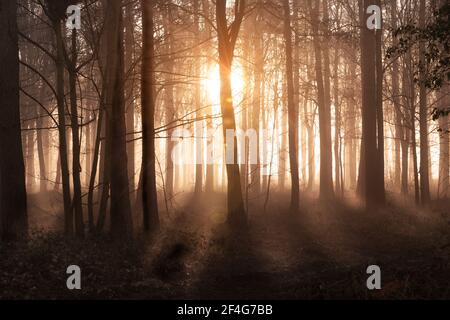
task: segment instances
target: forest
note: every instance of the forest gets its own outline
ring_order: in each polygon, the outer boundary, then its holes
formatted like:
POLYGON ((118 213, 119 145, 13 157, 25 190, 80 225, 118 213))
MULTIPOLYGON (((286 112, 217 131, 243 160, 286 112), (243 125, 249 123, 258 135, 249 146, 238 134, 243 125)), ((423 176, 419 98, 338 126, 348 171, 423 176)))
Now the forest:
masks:
POLYGON ((0 299, 450 299, 450 2, 441 0, 0 0, 0 299), (381 271, 381 288, 368 288, 370 265, 381 271), (81 285, 69 286, 70 270, 81 270, 81 285))

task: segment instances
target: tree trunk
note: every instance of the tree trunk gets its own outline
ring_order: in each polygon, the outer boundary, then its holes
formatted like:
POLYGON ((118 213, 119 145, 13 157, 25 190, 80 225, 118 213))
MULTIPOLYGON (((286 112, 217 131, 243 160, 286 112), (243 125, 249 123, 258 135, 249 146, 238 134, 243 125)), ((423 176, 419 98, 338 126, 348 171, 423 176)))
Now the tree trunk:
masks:
POLYGON ((288 115, 288 124, 289 154, 291 177, 291 196, 290 209, 292 213, 298 212, 299 208, 300 195, 299 178, 299 171, 297 149, 298 151, 298 115, 295 107, 294 92, 293 69, 293 60, 292 56, 293 52, 292 45, 291 20, 290 13, 291 12, 289 0, 283 0, 284 22, 284 36, 286 56, 287 101, 288 115))
POLYGON ((417 153, 416 130, 416 114, 415 95, 416 97, 413 69, 412 65, 413 61, 412 59, 411 52, 406 55, 408 75, 409 101, 409 115, 411 152, 412 156, 413 165, 412 170, 413 168, 414 189, 415 193, 415 201, 418 206, 420 203, 420 193, 418 164, 417 153))
MULTIPOLYGON (((214 173, 215 169, 214 164, 207 162, 206 167, 205 187, 205 191, 209 193, 214 191, 214 173)), ((214 139, 209 139, 211 132, 214 131, 212 118, 210 117, 206 121, 206 128, 207 132, 206 136, 208 137, 207 143, 208 147, 208 152, 214 153, 213 152, 214 139)), ((211 19, 210 0, 202 0, 202 5, 203 15, 209 19, 210 17, 211 19)), ((210 39, 212 32, 212 26, 206 22, 204 30, 204 39, 210 39)), ((214 114, 213 106, 211 106, 207 112, 210 112, 209 116, 211 116, 214 114)), ((210 51, 209 45, 205 50, 205 54, 208 55, 210 51)), ((213 154, 209 154, 211 155, 206 156, 213 156, 213 154)))
POLYGON ((335 142, 334 146, 335 162, 335 177, 336 191, 341 197, 343 194, 343 182, 341 178, 341 143, 340 139, 341 133, 341 112, 339 94, 339 63, 340 61, 339 56, 340 52, 339 47, 335 47, 334 66, 334 79, 333 90, 334 94, 335 118, 335 142))
POLYGON ((287 115, 286 82, 283 78, 281 89, 281 125, 280 123, 281 144, 279 150, 279 155, 278 182, 280 191, 284 191, 286 182, 286 174, 287 142, 288 122, 287 115))
POLYGON ((69 76, 70 103, 72 138, 72 161, 73 193, 73 206, 75 217, 75 232, 76 236, 81 238, 84 237, 84 228, 82 204, 81 191, 81 171, 80 150, 81 152, 80 143, 80 134, 79 130, 77 102, 76 83, 76 78, 77 50, 76 43, 77 35, 76 28, 72 32, 72 45, 71 52, 72 56, 68 66, 69 76))
POLYGON ((123 35, 122 4, 122 0, 115 0, 106 2, 105 13, 105 36, 108 55, 106 61, 107 70, 105 79, 106 91, 106 96, 107 134, 106 138, 111 148, 107 148, 106 159, 109 163, 110 195, 111 234, 117 238, 132 236, 132 231, 131 208, 129 194, 128 168, 127 164, 126 141, 125 106, 124 97, 124 56, 123 35))
MULTIPOLYGON (((356 63, 354 60, 352 55, 349 60, 349 71, 348 75, 350 82, 349 86, 347 87, 348 93, 346 104, 346 119, 345 124, 346 128, 345 137, 346 142, 345 143, 346 155, 345 162, 347 166, 347 177, 346 179, 348 187, 354 190, 356 188, 357 176, 357 145, 356 140, 357 134, 356 125, 358 117, 357 110, 355 103, 355 89, 353 85, 353 81, 356 77, 356 63)), ((349 47, 354 49, 354 46, 349 47)))
POLYGON ((361 32, 361 55, 362 89, 362 132, 363 130, 361 153, 362 157, 360 174, 360 178, 363 182, 364 188, 363 194, 367 208, 372 208, 383 203, 383 196, 384 190, 380 189, 379 179, 380 169, 380 162, 379 151, 377 147, 377 122, 380 120, 377 102, 377 94, 378 86, 376 70, 377 63, 376 57, 377 49, 376 32, 369 30, 366 26, 366 21, 368 17, 366 10, 370 1, 366 0, 360 0, 361 23, 362 27, 361 32))
MULTIPOLYGON (((329 55, 329 49, 323 50, 325 73, 323 76, 322 67, 322 50, 319 37, 319 3, 313 8, 311 0, 308 0, 308 4, 311 15, 311 23, 313 35, 313 42, 315 58, 315 69, 317 88, 319 114, 320 148, 320 199, 332 199, 334 195, 332 176, 332 160, 331 125, 331 121, 330 108, 331 104, 330 91, 330 78, 329 55)), ((326 6, 325 0, 324 7, 326 6)), ((328 16, 325 15, 324 19, 328 16)))
MULTIPOLYGON (((37 121, 37 128, 38 126, 37 135, 37 146, 39 165, 39 177, 40 183, 39 190, 41 193, 46 192, 47 186, 46 161, 45 157, 44 144, 43 131, 42 129, 44 126, 46 114, 40 108, 37 115, 38 116, 37 121)), ((45 92, 43 89, 43 85, 39 88, 41 92, 45 92)))
POLYGON ((154 67, 153 11, 153 1, 149 0, 142 0, 143 22, 143 52, 141 93, 142 103, 142 128, 143 132, 142 167, 142 190, 143 212, 143 224, 144 230, 148 232, 159 229, 159 220, 157 198, 156 179, 155 164, 156 166, 155 155, 155 139, 154 116, 155 112, 154 67))
POLYGON ((235 116, 233 106, 231 79, 231 70, 236 42, 243 17, 245 8, 245 0, 236 0, 235 5, 235 19, 230 28, 228 25, 226 11, 226 0, 216 0, 216 12, 219 52, 220 82, 221 80, 220 95, 220 100, 223 124, 223 134, 225 146, 225 152, 226 158, 232 158, 232 161, 227 161, 226 167, 227 177, 227 196, 228 222, 235 227, 242 227, 247 225, 247 215, 244 206, 240 177, 240 169, 238 163, 238 154, 235 116), (233 144, 226 143, 228 133, 234 133, 233 144))
POLYGON ((169 127, 167 131, 166 148, 166 164, 165 187, 167 196, 170 201, 173 198, 175 181, 176 180, 174 163, 172 158, 172 154, 176 143, 171 139, 174 131, 175 110, 174 75, 174 65, 172 53, 174 50, 174 38, 172 25, 172 8, 169 4, 167 7, 167 18, 164 20, 168 21, 164 25, 164 31, 166 40, 165 51, 166 59, 168 60, 165 64, 166 68, 164 78, 165 83, 164 88, 164 103, 166 118, 166 123, 169 127))
POLYGON ((3 1, 0 7, 0 41, 2 45, 0 52, 0 60, 3 64, 0 79, 0 110, 2 115, 0 119, 0 231, 1 240, 6 241, 11 241, 26 237, 28 228, 27 211, 27 201, 25 179, 25 172, 21 136, 19 101, 19 60, 17 20, 17 1, 3 1))
POLYGON ((34 189, 36 177, 34 159, 35 161, 35 140, 34 142, 35 134, 36 122, 34 119, 36 116, 36 108, 34 104, 26 103, 25 105, 27 117, 31 119, 27 121, 28 125, 26 126, 27 130, 25 133, 26 147, 26 155, 25 159, 26 171, 27 191, 31 191, 34 189))
MULTIPOLYGON (((195 143, 195 182, 194 191, 196 196, 200 195, 203 190, 203 147, 204 125, 204 120, 197 120, 195 124, 195 134, 196 138, 195 143)), ((198 62, 195 73, 195 78, 200 79, 201 75, 200 71, 201 59, 201 47, 197 44, 201 43, 201 39, 199 15, 199 0, 194 0, 193 4, 194 10, 194 25, 193 27, 195 35, 196 46, 193 54, 198 62)), ((203 117, 203 111, 201 108, 201 83, 198 79, 194 85, 194 101, 196 118, 198 119, 203 117)))
MULTIPOLYGON (((421 204, 425 206, 429 204, 430 200, 429 171, 429 152, 428 129, 427 91, 425 84, 426 73, 425 46, 425 42, 421 41, 419 43, 419 117, 420 139, 420 184, 421 204)), ((424 29, 425 26, 425 0, 420 0, 419 11, 419 26, 424 29)))
MULTIPOLYGON (((404 133, 402 119, 402 113, 400 101, 399 82, 399 67, 398 58, 394 56, 392 63, 392 91, 394 111, 395 123, 395 130, 394 153, 394 184, 396 188, 400 187, 401 185, 402 168, 401 163, 403 156, 401 153, 402 144, 404 133)), ((397 14, 396 1, 391 4, 391 23, 393 30, 397 30, 397 14)), ((398 41, 396 36, 394 34, 393 39, 393 43, 394 47, 398 45, 398 41)))
POLYGON ((254 16, 254 28, 255 28, 252 41, 253 43, 254 78, 253 99, 251 123, 251 127, 256 133, 256 163, 252 163, 250 167, 251 177, 251 189, 257 194, 261 191, 260 156, 260 116, 262 103, 261 100, 263 96, 262 92, 264 67, 263 46, 263 36, 260 30, 261 26, 259 23, 259 18, 260 14, 258 9, 254 16))
POLYGON ((411 133, 410 126, 406 126, 409 122, 407 115, 409 114, 408 110, 410 110, 409 105, 410 101, 409 92, 409 87, 408 76, 409 78, 408 69, 406 63, 404 63, 402 69, 402 88, 403 104, 406 108, 404 113, 403 118, 405 118, 401 124, 403 133, 401 137, 401 154, 402 158, 401 169, 401 191, 404 195, 408 194, 409 158, 409 153, 410 139, 411 133))
MULTIPOLYGON (((449 181, 450 177, 450 167, 449 154, 450 150, 449 123, 449 116, 444 116, 439 119, 440 136, 440 140, 439 163, 439 184, 438 188, 439 192, 439 197, 444 199, 448 199, 450 195, 450 185, 449 181)), ((443 109, 448 108, 450 100, 448 95, 450 94, 449 90, 450 86, 447 84, 442 87, 439 92, 438 97, 438 108, 443 109)))
MULTIPOLYGON (((88 217, 89 231, 92 233, 95 227, 94 218, 94 191, 100 154, 101 138, 103 123, 104 114, 103 95, 100 99, 99 110, 99 115, 97 121, 97 127, 95 140, 93 152, 93 158, 91 166, 89 182, 88 191, 88 217)), ((103 178, 101 171, 99 181, 100 185, 103 178)), ((103 190, 105 186, 100 186, 100 189, 103 190)))
MULTIPOLYGON (((378 203, 381 206, 385 204, 385 170, 384 154, 385 150, 384 133, 384 121, 383 98, 383 75, 382 52, 382 44, 383 24, 378 31, 376 29, 376 53, 375 57, 376 65, 376 102, 377 118, 376 116, 377 124, 377 146, 378 160, 377 171, 378 173, 376 183, 378 203)), ((381 0, 374 0, 376 5, 381 8, 381 0)))
POLYGON ((125 70, 127 76, 125 82, 126 92, 125 96, 126 104, 126 117, 127 139, 130 140, 127 144, 128 167, 129 187, 133 195, 136 187, 135 178, 136 174, 135 169, 135 141, 134 143, 135 135, 135 102, 134 98, 135 78, 133 73, 134 67, 134 46, 135 38, 134 40, 133 10, 134 2, 130 2, 125 7, 125 70))
POLYGON ((69 236, 73 235, 73 211, 71 203, 70 178, 69 172, 68 155, 66 132, 66 114, 65 109, 64 76, 64 68, 65 64, 64 51, 64 46, 62 30, 62 24, 60 20, 52 22, 56 37, 57 56, 56 63, 56 83, 58 118, 59 126, 58 124, 59 142, 59 153, 60 175, 62 183, 64 207, 65 235, 69 236))

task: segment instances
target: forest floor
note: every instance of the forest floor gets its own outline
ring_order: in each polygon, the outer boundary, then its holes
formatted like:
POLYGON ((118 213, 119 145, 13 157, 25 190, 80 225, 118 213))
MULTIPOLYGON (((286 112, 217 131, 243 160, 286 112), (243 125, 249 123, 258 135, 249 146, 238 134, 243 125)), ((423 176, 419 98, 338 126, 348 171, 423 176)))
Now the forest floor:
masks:
POLYGON ((30 200, 31 224, 36 230, 39 222, 40 231, 34 233, 28 242, 0 247, 0 298, 57 299, 103 299, 108 298, 141 299, 378 299, 450 298, 450 206, 446 203, 434 203, 431 209, 421 210, 391 200, 388 206, 375 212, 366 212, 350 200, 325 204, 313 199, 303 198, 300 214, 293 216, 286 211, 289 196, 281 194, 272 196, 276 201, 265 210, 260 207, 250 207, 250 226, 246 232, 229 230, 225 224, 225 198, 221 193, 197 199, 186 199, 170 217, 162 213, 166 226, 151 240, 138 235, 132 243, 114 242, 106 236, 90 237, 84 240, 66 240, 57 230, 62 222, 55 206, 49 206, 51 197, 30 200), (82 290, 69 291, 66 287, 66 267, 72 264, 79 265, 82 271, 82 290), (382 290, 369 291, 366 287, 367 267, 373 264, 380 266, 382 275, 382 290))

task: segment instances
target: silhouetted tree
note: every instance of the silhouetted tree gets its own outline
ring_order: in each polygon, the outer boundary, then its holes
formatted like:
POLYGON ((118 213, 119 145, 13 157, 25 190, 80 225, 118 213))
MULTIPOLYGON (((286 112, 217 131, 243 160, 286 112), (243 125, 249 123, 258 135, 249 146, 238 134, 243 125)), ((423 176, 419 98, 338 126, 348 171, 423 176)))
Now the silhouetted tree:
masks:
MULTIPOLYGON (((231 71, 233 60, 235 47, 241 24, 245 13, 246 0, 235 0, 234 5, 234 21, 229 25, 227 21, 227 0, 216 0, 216 14, 218 39, 219 61, 221 88, 220 86, 220 100, 223 124, 223 132, 224 142, 227 138, 227 131, 231 130, 236 134, 236 124, 233 106, 231 79, 231 71)), ((226 163, 227 179, 227 195, 228 217, 229 223, 235 226, 244 226, 247 222, 247 217, 243 201, 240 177, 240 169, 238 164, 237 143, 237 139, 235 134, 233 146, 225 143, 225 158, 228 155, 233 155, 233 163, 226 163)))
POLYGON ((142 190, 143 212, 143 225, 145 231, 151 231, 159 228, 159 221, 156 184, 155 161, 155 137, 154 114, 155 116, 154 69, 153 8, 154 4, 152 0, 141 0, 143 16, 143 32, 142 37, 143 46, 141 90, 142 108, 143 149, 142 154, 142 190))
POLYGON ((19 59, 17 17, 17 1, 9 0, 0 3, 0 41, 2 45, 0 52, 0 58, 3 70, 0 75, 0 111, 2 115, 0 119, 0 235, 2 240, 8 241, 20 239, 27 235, 28 222, 27 217, 27 200, 25 182, 25 172, 21 136, 19 101, 19 59))

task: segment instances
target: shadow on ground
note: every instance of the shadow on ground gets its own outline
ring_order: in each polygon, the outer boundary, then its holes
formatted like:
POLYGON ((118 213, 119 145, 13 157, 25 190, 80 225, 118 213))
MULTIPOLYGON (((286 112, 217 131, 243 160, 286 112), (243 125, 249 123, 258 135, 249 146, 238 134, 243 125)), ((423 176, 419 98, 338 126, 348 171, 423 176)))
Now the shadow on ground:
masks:
POLYGON ((367 213, 350 199, 325 203, 313 199, 303 198, 300 213, 293 215, 284 210, 286 195, 279 194, 266 211, 259 207, 250 207, 250 227, 245 232, 230 230, 226 224, 225 198, 220 193, 199 198, 190 197, 169 216, 164 216, 165 228, 151 239, 138 235, 133 243, 115 242, 107 237, 92 237, 82 241, 65 239, 56 232, 46 230, 33 236, 28 242, 0 248, 0 298, 87 299, 123 298, 128 299, 294 299, 383 299, 450 298, 448 284, 450 273, 450 246, 448 205, 440 203, 434 209, 418 210, 392 201, 386 208, 367 213), (70 264, 81 265, 83 274, 83 289, 77 292, 67 291, 65 284, 66 276, 65 269, 70 264), (366 288, 366 268, 372 264, 380 265, 382 272, 382 290, 369 292, 366 288))

